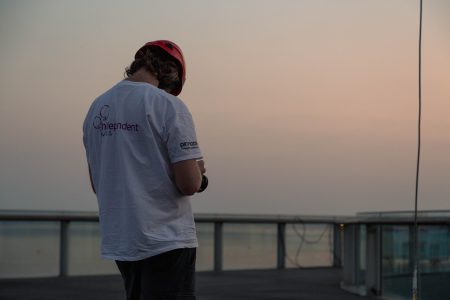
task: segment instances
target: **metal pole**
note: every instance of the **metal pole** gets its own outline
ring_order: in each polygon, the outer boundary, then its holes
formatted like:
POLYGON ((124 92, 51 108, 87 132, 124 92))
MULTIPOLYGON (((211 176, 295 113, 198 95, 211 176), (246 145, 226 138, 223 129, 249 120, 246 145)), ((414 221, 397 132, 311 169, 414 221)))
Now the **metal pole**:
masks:
POLYGON ((60 221, 60 244, 59 251, 60 255, 59 268, 59 275, 60 277, 64 277, 68 275, 68 231, 69 221, 60 221))
POLYGON ((333 267, 342 267, 341 250, 341 242, 342 244, 341 237, 341 225, 339 224, 329 225, 333 227, 333 267))
POLYGON ((418 287, 419 257, 418 249, 419 245, 419 241, 418 218, 418 197, 420 168, 421 146, 421 127, 422 105, 422 25, 423 5, 423 1, 421 0, 419 2, 420 6, 419 11, 419 28, 418 63, 418 98, 419 102, 418 113, 418 137, 417 154, 416 173, 414 211, 414 253, 412 258, 414 262, 412 286, 412 299, 416 300, 420 299, 420 292, 418 287))
POLYGON ((215 222, 214 225, 214 271, 222 271, 223 265, 223 223, 221 222, 215 222))
POLYGON ((285 269, 285 223, 277 223, 277 268, 280 269, 285 269))

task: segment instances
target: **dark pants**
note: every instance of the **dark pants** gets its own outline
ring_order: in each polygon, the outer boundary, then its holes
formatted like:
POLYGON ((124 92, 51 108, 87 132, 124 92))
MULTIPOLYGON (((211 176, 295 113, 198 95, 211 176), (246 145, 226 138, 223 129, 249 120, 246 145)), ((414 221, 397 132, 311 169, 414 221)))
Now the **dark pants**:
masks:
POLYGON ((124 280, 127 297, 128 300, 195 300, 195 272, 196 248, 182 248, 163 253, 162 254, 138 261, 115 261, 118 267, 124 280))

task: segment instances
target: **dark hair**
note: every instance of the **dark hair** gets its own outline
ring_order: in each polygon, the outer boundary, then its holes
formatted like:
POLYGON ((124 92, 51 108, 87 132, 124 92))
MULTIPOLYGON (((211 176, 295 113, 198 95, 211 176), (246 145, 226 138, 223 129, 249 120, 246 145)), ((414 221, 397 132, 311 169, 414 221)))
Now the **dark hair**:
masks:
POLYGON ((125 70, 125 76, 130 77, 140 69, 143 68, 147 71, 155 75, 159 82, 159 88, 163 89, 169 93, 178 87, 180 80, 180 67, 175 60, 161 49, 154 47, 148 47, 143 49, 141 53, 125 70))

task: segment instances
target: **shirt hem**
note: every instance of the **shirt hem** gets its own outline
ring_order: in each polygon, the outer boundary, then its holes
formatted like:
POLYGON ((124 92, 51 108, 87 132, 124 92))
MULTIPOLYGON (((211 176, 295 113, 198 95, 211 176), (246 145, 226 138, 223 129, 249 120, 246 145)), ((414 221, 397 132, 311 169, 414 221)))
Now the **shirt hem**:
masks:
POLYGON ((196 153, 198 154, 190 154, 174 158, 171 162, 173 164, 181 161, 193 159, 202 159, 203 157, 201 153, 196 153))
POLYGON ((110 254, 104 254, 102 253, 101 257, 106 260, 127 261, 136 261, 145 259, 154 256, 173 250, 183 248, 197 248, 198 246, 198 242, 186 243, 182 243, 178 242, 178 243, 171 244, 170 246, 164 247, 156 250, 152 250, 146 251, 146 252, 139 255, 126 256, 110 254))

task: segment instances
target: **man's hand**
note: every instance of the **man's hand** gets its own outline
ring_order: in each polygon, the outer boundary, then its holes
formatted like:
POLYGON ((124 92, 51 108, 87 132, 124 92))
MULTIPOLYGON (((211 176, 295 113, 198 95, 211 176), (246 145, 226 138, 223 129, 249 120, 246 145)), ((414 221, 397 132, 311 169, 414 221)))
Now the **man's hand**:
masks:
POLYGON ((198 166, 200 170, 201 174, 207 173, 206 172, 204 160, 197 160, 198 166))

